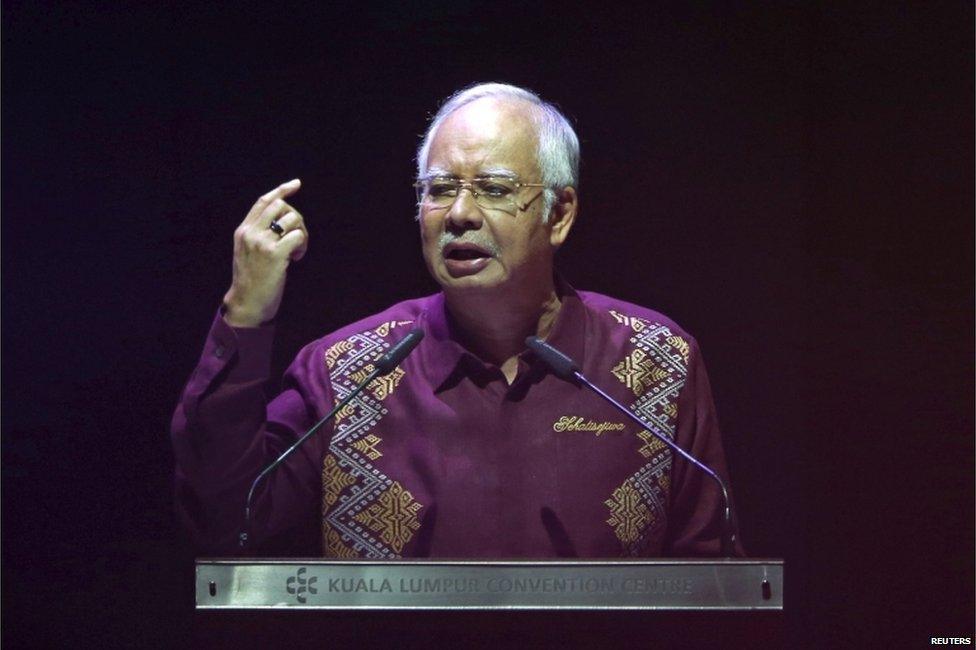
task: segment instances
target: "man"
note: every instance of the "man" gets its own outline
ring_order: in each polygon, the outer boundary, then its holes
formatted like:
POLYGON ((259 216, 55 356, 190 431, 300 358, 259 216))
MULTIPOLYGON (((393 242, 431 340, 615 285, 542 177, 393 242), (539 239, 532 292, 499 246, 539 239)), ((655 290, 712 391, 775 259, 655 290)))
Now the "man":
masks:
POLYGON ((299 190, 299 180, 287 182, 259 199, 236 232, 233 281, 173 420, 178 502, 186 525, 209 552, 233 552, 247 490, 254 477, 369 374, 377 357, 415 327, 426 332, 422 343, 393 373, 376 381, 263 482, 256 496, 252 529, 259 542, 316 515, 323 555, 340 558, 718 555, 722 502, 713 482, 599 399, 552 375, 524 346, 526 336, 539 336, 577 360, 586 375, 724 476, 725 465, 708 381, 695 340, 660 313, 593 293, 575 291, 554 274, 554 254, 570 233, 577 214, 578 140, 564 116, 526 89, 487 83, 454 94, 435 116, 418 152, 418 218, 426 267, 443 289, 440 294, 401 303, 306 345, 285 375, 282 392, 266 405, 262 389, 268 374, 274 317, 281 299, 288 264, 304 256, 309 242, 302 218, 285 200, 299 190))

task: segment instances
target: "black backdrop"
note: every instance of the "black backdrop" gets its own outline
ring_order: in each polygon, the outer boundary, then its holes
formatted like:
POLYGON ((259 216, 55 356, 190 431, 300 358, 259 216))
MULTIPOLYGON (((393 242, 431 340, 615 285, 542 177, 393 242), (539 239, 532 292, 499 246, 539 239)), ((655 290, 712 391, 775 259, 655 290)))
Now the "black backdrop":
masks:
MULTIPOLYGON (((502 80, 528 86, 560 105, 577 125, 583 148, 581 216, 560 264, 572 284, 658 308, 698 337, 710 369, 746 543, 753 555, 787 558, 786 636, 792 645, 848 645, 856 640, 926 645, 930 636, 973 636, 973 9, 970 3, 816 7, 795 3, 656 7, 458 2, 443 6, 217 7, 183 3, 3 3, 2 332, 3 642, 13 644, 172 645, 193 625, 197 638, 280 641, 289 616, 208 619, 192 613, 192 554, 172 517, 168 419, 229 278, 232 231, 258 194, 294 176, 305 182, 295 202, 307 217, 312 241, 309 257, 293 270, 280 319, 274 365, 279 372, 304 342, 396 301, 435 290, 422 265, 412 207, 412 153, 439 99, 473 81, 502 80)), ((665 645, 686 632, 719 645, 764 640, 763 617, 596 614, 332 615, 314 620, 322 637, 302 642, 393 640, 665 645)))

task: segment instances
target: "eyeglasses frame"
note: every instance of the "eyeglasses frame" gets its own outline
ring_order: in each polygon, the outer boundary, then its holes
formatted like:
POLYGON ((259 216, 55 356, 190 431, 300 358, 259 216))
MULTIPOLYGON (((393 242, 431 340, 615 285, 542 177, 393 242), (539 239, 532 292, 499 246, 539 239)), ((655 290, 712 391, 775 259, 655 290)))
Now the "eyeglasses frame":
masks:
MULTIPOLYGON (((495 210, 516 216, 519 212, 523 212, 544 193, 544 190, 527 202, 520 205, 513 197, 512 202, 516 210, 513 214, 501 208, 486 207, 477 202, 479 193, 474 186, 474 182, 482 179, 476 178, 475 181, 451 179, 458 183, 457 194, 449 204, 442 206, 426 206, 430 210, 451 209, 460 197, 462 190, 466 189, 470 191, 479 208, 485 210, 495 210)), ((547 188, 546 184, 540 183, 523 182, 504 177, 515 185, 515 191, 519 192, 523 187, 534 187, 547 188)), ((433 179, 444 177, 430 176, 419 179, 413 183, 414 190, 419 190, 433 179)), ((418 195, 418 207, 422 207, 422 202, 418 195)))

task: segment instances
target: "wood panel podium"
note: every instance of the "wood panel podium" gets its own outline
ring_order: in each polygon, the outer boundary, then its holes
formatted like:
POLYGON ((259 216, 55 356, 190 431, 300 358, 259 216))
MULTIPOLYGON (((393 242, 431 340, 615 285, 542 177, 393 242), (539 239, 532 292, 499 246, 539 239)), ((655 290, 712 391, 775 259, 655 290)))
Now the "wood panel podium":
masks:
POLYGON ((779 559, 685 559, 561 561, 449 560, 344 561, 313 559, 197 559, 196 564, 196 609, 201 610, 252 610, 257 609, 344 610, 783 610, 784 563, 779 559))

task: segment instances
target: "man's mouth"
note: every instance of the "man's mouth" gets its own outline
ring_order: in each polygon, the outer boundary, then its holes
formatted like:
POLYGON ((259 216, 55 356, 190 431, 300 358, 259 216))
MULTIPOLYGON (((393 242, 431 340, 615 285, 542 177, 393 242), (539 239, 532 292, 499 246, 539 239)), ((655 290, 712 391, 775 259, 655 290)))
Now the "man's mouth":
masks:
POLYGON ((487 248, 472 243, 452 242, 443 247, 442 253, 448 273, 453 277, 457 278, 477 274, 489 265, 494 256, 487 248))
POLYGON ((482 247, 472 244, 452 244, 446 246, 443 251, 444 257, 449 260, 466 261, 492 257, 491 253, 482 247))

